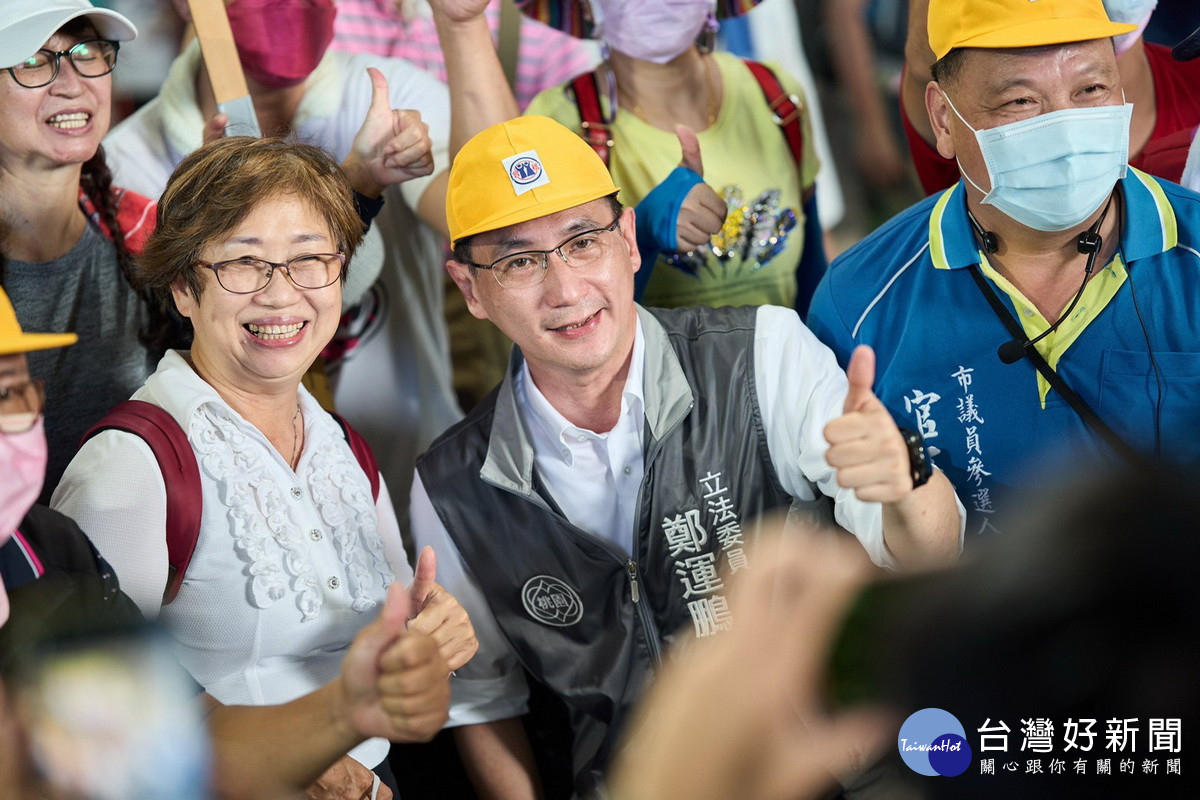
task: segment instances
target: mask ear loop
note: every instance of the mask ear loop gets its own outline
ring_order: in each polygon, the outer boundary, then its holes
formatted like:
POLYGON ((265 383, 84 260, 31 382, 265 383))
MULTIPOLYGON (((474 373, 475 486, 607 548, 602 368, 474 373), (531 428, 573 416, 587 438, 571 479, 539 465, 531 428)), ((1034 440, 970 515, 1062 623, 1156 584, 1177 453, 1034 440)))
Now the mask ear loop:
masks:
MULTIPOLYGON (((970 176, 965 170, 956 153, 955 161, 961 176, 974 188, 982 194, 985 201, 990 192, 982 189, 970 176)), ((970 125, 961 115, 947 94, 939 87, 939 91, 942 95, 944 99, 955 115, 976 137, 977 141, 979 131, 970 125)))

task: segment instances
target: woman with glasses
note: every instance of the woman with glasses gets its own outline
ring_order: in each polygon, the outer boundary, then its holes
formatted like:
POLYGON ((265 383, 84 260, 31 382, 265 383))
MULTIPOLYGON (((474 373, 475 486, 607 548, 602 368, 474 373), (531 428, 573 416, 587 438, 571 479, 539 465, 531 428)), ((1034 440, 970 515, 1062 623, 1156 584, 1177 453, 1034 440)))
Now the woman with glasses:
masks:
MULTIPOLYGON (((334 678, 345 649, 358 631, 378 614, 389 582, 412 579, 387 487, 380 481, 377 497, 340 424, 301 386, 304 373, 338 328, 343 280, 363 233, 345 176, 323 151, 308 145, 238 137, 207 144, 184 159, 167 185, 158 208, 157 227, 138 263, 144 282, 155 293, 168 295, 193 331, 191 351, 170 350, 134 398, 159 406, 185 431, 199 469, 202 510, 199 535, 179 591, 168 603, 167 487, 154 455, 142 439, 120 430, 103 430, 83 445, 54 494, 53 506, 79 522, 120 575, 124 589, 148 617, 158 619, 178 642, 181 661, 198 683, 221 703, 254 705, 289 701, 334 678)), ((470 623, 458 602, 433 582, 432 550, 418 562, 412 628, 432 634, 451 670, 463 665, 477 647, 470 623)), ((327 778, 363 773, 372 767, 389 783, 386 740, 370 740, 353 751, 355 764, 341 762, 327 778)))
POLYGON ((148 376, 157 357, 152 342, 165 337, 165 318, 133 288, 132 256, 138 252, 153 221, 153 206, 148 200, 113 186, 100 141, 109 129, 112 77, 121 44, 136 37, 134 25, 118 13, 92 7, 88 0, 5 0, 0 17, 0 260, 0 280, 25 328, 36 330, 73 330, 86 334, 78 346, 67 350, 30 353, 30 369, 46 380, 52 400, 44 418, 50 453, 43 503, 76 449, 82 433, 111 407, 128 396, 148 376))

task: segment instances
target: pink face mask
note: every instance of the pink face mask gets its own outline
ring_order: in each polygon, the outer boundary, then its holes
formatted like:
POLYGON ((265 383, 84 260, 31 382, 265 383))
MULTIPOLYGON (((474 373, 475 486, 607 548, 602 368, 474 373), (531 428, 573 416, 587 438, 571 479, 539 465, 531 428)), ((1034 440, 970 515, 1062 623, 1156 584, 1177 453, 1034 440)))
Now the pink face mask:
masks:
POLYGON ((713 0, 592 0, 592 8, 600 37, 613 49, 631 57, 662 64, 669 62, 692 46, 713 12, 713 0))
POLYGON ((42 418, 39 418, 31 429, 20 433, 0 433, 0 473, 4 478, 0 483, 0 544, 7 542, 25 514, 33 505, 42 489, 47 462, 47 447, 42 418))
POLYGON ((234 0, 226 9, 243 69, 249 79, 267 88, 280 89, 302 84, 319 63, 333 37, 333 26, 336 9, 332 0, 234 0))

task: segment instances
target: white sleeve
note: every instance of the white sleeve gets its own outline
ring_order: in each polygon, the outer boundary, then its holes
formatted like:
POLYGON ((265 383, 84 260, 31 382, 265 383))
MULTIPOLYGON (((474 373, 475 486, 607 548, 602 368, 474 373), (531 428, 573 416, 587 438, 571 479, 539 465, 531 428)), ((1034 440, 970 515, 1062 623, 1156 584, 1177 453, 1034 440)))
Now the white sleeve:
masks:
POLYGON ((523 669, 507 640, 501 632, 479 587, 464 569, 461 555, 433 507, 419 474, 415 474, 409 513, 417 552, 427 544, 434 548, 438 561, 438 582, 457 598, 469 615, 479 642, 479 651, 451 680, 452 697, 448 727, 488 722, 519 716, 528 711, 528 690, 523 669))
POLYGON ((75 521, 115 570, 121 588, 136 604, 147 619, 154 620, 158 616, 168 576, 168 554, 166 540, 166 490, 161 471, 150 447, 141 437, 123 431, 104 430, 86 442, 70 463, 52 497, 52 507, 75 521))
POLYGON ((812 484, 822 493, 833 498, 835 521, 856 536, 875 564, 891 567, 893 560, 884 545, 881 503, 860 501, 852 490, 837 485, 836 472, 824 458, 828 445, 824 435, 824 427, 842 414, 848 383, 832 352, 811 333, 793 310, 774 306, 761 306, 757 313, 755 344, 756 389, 771 458, 783 487, 794 497, 803 500, 814 499, 812 484))
POLYGON ((383 542, 385 558, 392 569, 396 579, 405 586, 410 586, 414 576, 403 542, 398 519, 383 474, 379 474, 380 485, 378 497, 375 504, 377 519, 377 532, 383 542))

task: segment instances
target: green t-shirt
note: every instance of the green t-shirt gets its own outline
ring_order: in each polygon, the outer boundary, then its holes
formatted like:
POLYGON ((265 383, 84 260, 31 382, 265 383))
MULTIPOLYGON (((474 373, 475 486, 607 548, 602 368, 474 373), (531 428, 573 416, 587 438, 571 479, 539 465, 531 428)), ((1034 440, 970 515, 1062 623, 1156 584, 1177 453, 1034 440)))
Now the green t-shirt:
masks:
MULTIPOLYGON (((803 91, 798 82, 775 65, 771 67, 788 93, 800 98, 804 146, 801 174, 797 174, 795 163, 780 126, 775 121, 760 86, 740 59, 727 54, 713 53, 723 84, 723 102, 714 125, 698 133, 706 182, 725 198, 729 209, 724 228, 708 244, 688 254, 660 255, 642 299, 647 306, 776 304, 791 307, 797 294, 795 272, 805 244, 802 193, 813 186, 818 167, 803 91)), ((679 164, 682 155, 676 134, 652 127, 627 110, 619 109, 613 124, 610 169, 625 205, 636 205, 679 164)), ((581 130, 579 113, 569 87, 559 86, 537 95, 525 113, 546 115, 577 131, 581 130)), ((602 108, 608 113, 607 98, 601 97, 602 108)))

